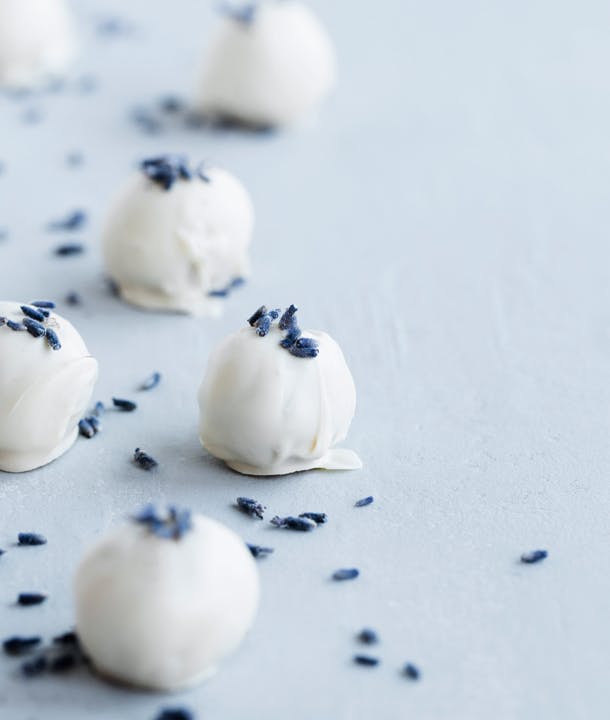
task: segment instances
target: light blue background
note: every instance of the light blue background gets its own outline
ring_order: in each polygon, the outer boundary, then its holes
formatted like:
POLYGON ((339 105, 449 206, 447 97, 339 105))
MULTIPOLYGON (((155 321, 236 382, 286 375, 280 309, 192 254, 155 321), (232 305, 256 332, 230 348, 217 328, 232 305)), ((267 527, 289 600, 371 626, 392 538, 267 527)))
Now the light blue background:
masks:
POLYGON ((610 4, 603 2, 402 0, 313 2, 336 40, 342 73, 338 92, 313 125, 266 137, 169 129, 161 136, 141 136, 128 120, 133 105, 150 105, 167 92, 190 93, 213 18, 211 1, 176 0, 172 2, 80 0, 83 51, 72 78, 91 72, 100 79, 100 91, 86 96, 73 91, 16 102, 0 97, 0 220, 11 236, 0 244, 0 296, 13 299, 62 298, 69 289, 84 295, 83 309, 61 308, 81 331, 102 369, 96 397, 133 396, 136 384, 155 368, 165 375, 161 388, 143 397, 138 414, 107 416, 103 436, 75 446, 62 460, 32 474, 0 477, 0 547, 8 548, 19 530, 37 530, 50 538, 47 547, 11 551, 0 559, 0 634, 61 632, 72 624, 70 578, 85 545, 148 499, 185 504, 223 520, 249 541, 274 545, 276 553, 260 564, 264 598, 258 620, 242 649, 205 686, 171 699, 111 687, 86 674, 26 682, 15 675, 16 661, 0 659, 0 716, 9 720, 152 719, 161 705, 185 702, 203 719, 468 720, 597 720, 610 716, 609 665, 610 265, 608 258, 610 4), (199 449, 195 395, 210 348, 262 303, 299 306, 304 327, 326 329, 341 343, 356 379, 359 404, 348 442, 366 462, 361 472, 338 474, 317 472, 280 479, 246 479, 224 469, 199 449), (235 172, 250 187, 257 210, 253 281, 229 301, 223 321, 144 314, 110 299, 103 287, 97 240, 109 198, 138 158, 161 151, 187 151, 193 159, 208 158, 235 172), (307 536, 278 531, 235 512, 230 502, 243 493, 267 503, 270 515, 321 509, 330 515, 329 525, 307 536), (42 231, 46 223, 81 205, 91 212, 87 257, 59 261, 49 251, 59 238, 42 231), (378 628, 380 668, 353 667, 354 635, 364 624, 378 628), (137 29, 130 38, 101 41, 90 30, 97 17, 115 12, 132 19, 137 29), (45 589, 51 597, 40 609, 10 607, 17 591, 45 589), (138 444, 162 463, 155 475, 144 474, 128 461, 138 444), (549 560, 538 566, 519 565, 520 552, 538 547, 550 550, 549 560), (327 578, 340 566, 358 566, 362 576, 353 583, 334 584, 327 578), (398 674, 406 659, 422 667, 422 682, 410 683, 398 674), (81 149, 87 159, 82 169, 67 169, 64 155, 81 149), (44 122, 24 126, 20 117, 31 107, 44 112, 44 122), (353 501, 374 493, 376 504, 356 511, 353 501))

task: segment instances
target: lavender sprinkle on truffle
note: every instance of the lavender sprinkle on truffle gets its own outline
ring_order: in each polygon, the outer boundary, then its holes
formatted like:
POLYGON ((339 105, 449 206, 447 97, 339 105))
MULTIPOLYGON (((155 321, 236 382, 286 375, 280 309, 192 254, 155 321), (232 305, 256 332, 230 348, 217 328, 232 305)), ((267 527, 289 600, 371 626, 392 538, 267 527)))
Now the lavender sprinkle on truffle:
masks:
POLYGON ((134 402, 126 399, 116 398, 113 397, 112 400, 114 406, 119 409, 126 412, 131 412, 137 409, 137 404, 134 402))
POLYGON ((61 349, 61 343, 55 331, 52 328, 48 327, 45 330, 45 334, 47 343, 53 351, 57 351, 61 349))
POLYGON ((136 448, 134 452, 133 459, 136 464, 145 471, 149 471, 153 469, 158 466, 158 462, 151 456, 147 453, 143 451, 139 448, 136 448))
POLYGON ((17 604, 23 606, 30 606, 37 605, 41 604, 46 601, 47 597, 45 594, 33 592, 23 592, 18 595, 17 600, 17 604))
POLYGON ((143 510, 132 518, 135 522, 145 525, 151 533, 161 538, 179 540, 189 531, 193 529, 191 511, 187 509, 180 510, 173 506, 169 506, 166 517, 161 517, 157 512, 154 506, 150 504, 143 508, 143 510))
POLYGON ((520 559, 522 563, 529 564, 533 564, 541 561, 547 558, 548 554, 548 550, 539 549, 537 550, 530 551, 522 554, 520 559))
POLYGON ((244 513, 262 520, 264 515, 265 506, 253 499, 245 497, 238 497, 236 500, 236 506, 244 513))
POLYGON ((358 569, 354 568, 348 568, 344 569, 340 569, 335 571, 332 576, 332 580, 339 581, 351 580, 357 578, 360 574, 358 569))
POLYGON ((16 322, 12 320, 8 320, 7 319, 6 324, 11 330, 16 331, 25 331, 26 329, 24 325, 22 323, 16 322))
POLYGON ((23 320, 23 324, 28 332, 34 337, 38 338, 44 336, 46 333, 46 328, 42 324, 37 321, 30 318, 31 317, 27 317, 23 320))
POLYGON ((42 300, 44 301, 34 301, 29 304, 31 305, 38 308, 49 309, 53 309, 57 306, 54 302, 46 300, 42 300))
POLYGON ((30 318, 40 322, 45 322, 45 314, 39 309, 25 305, 21 305, 20 308, 24 315, 28 316, 30 318))
POLYGON ((355 502, 355 507, 363 507, 371 504, 375 501, 373 496, 367 496, 355 502))
POLYGON ((47 539, 42 534, 30 532, 23 533, 18 533, 18 544, 22 546, 34 546, 43 545, 47 543, 47 539))
POLYGON ((5 653, 12 656, 16 656, 24 654, 28 652, 41 643, 42 638, 38 636, 26 637, 14 636, 3 641, 3 649, 5 653))

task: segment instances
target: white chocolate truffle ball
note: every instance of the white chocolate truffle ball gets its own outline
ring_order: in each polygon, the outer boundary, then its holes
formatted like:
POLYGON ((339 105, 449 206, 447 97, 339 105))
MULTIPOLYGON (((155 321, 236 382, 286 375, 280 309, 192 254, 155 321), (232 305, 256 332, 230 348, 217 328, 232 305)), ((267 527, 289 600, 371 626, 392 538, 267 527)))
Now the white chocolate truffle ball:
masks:
POLYGON ((150 689, 172 691, 194 685, 212 675, 221 661, 238 647, 254 619, 259 602, 259 580, 256 565, 245 543, 232 531, 218 522, 202 515, 190 516, 189 511, 173 511, 163 523, 152 509, 147 509, 132 522, 119 528, 100 541, 85 556, 78 567, 75 580, 76 627, 83 649, 99 673, 122 683, 150 689))
POLYGON ((224 299, 249 273, 248 249, 254 225, 254 211, 249 195, 243 186, 233 175, 221 169, 213 168, 192 172, 181 158, 166 156, 144 161, 141 171, 135 174, 119 194, 110 211, 103 235, 103 250, 107 272, 117 285, 120 296, 128 302, 146 309, 183 312, 198 315, 218 315, 222 310, 224 299))
POLYGON ((226 338, 211 354, 199 393, 200 417, 200 440, 205 449, 238 472, 253 475, 277 475, 317 468, 343 470, 361 468, 361 461, 353 451, 333 446, 346 438, 355 409, 356 393, 352 377, 339 345, 325 332, 308 331, 296 341, 291 348, 282 347, 290 342, 289 334, 272 321, 265 335, 256 314, 250 320, 253 327, 244 328, 226 338))
POLYGON ((0 0, 0 85, 23 87, 32 86, 45 79, 62 73, 72 58, 75 47, 71 20, 63 0, 0 0))
POLYGON ((34 322, 24 316, 20 303, 4 301, 0 303, 0 470, 11 472, 23 472, 45 465, 60 456, 72 446, 78 434, 78 423, 87 408, 97 376, 97 362, 90 355, 81 336, 67 320, 53 312, 40 324, 49 329, 51 337, 34 337, 25 329, 14 330, 10 326, 23 328, 23 322, 34 322), (62 347, 54 351, 53 331, 62 347))
POLYGON ((280 2, 269 2, 246 8, 245 13, 236 11, 223 18, 205 58, 198 94, 198 108, 204 115, 233 119, 255 126, 278 126, 292 124, 314 110, 332 91, 336 83, 336 60, 333 45, 326 31, 309 8, 293 0, 287 0, 280 2))

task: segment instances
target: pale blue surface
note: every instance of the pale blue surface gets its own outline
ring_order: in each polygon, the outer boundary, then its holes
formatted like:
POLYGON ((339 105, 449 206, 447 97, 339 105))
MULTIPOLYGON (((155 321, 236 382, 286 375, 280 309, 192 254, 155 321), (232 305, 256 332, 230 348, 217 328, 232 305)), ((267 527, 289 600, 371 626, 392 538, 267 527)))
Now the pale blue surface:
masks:
POLYGON ((183 503, 223 520, 250 541, 273 545, 277 552, 260 564, 264 603, 248 641, 210 683, 172 700, 115 688, 85 674, 25 682, 13 674, 14 660, 0 660, 0 716, 4 720, 152 719, 159 706, 183 702, 209 719, 456 720, 600 720, 610 715, 609 664, 610 266, 608 255, 610 6, 605 2, 411 2, 406 0, 314 2, 337 43, 341 66, 340 89, 313 126, 269 137, 172 130, 158 137, 142 137, 127 120, 131 106, 151 103, 167 92, 189 93, 212 17, 211 2, 80 1, 84 49, 73 77, 92 72, 101 79, 98 93, 68 93, 17 102, 0 99, 0 223, 11 231, 0 247, 2 298, 60 297, 75 288, 86 298, 82 310, 67 310, 102 366, 96 397, 127 394, 155 368, 164 373, 164 384, 142 399, 138 414, 107 417, 103 437, 80 443, 62 460, 33 474, 0 477, 0 547, 7 548, 19 530, 37 530, 49 536, 48 547, 11 551, 0 559, 0 634, 64 631, 72 622, 70 580, 82 547, 147 499, 183 503), (274 480, 246 479, 229 472, 203 454, 197 441, 195 392, 210 348, 262 302, 284 305, 298 303, 304 327, 325 328, 342 344, 357 383, 360 403, 348 442, 366 462, 361 473, 315 473, 274 480), (213 159, 240 176, 252 191, 258 216, 252 282, 229 302, 222 322, 141 314, 106 296, 100 280, 98 233, 110 196, 137 158, 169 149, 213 159), (269 505, 269 515, 321 509, 330 515, 329 525, 307 536, 277 531, 234 512, 229 503, 239 494, 253 495, 269 505), (80 205, 91 212, 87 257, 60 261, 49 254, 57 238, 41 231, 47 222, 80 205), (90 33, 92 18, 126 7, 137 29, 131 39, 98 40, 90 33), (365 624, 381 633, 380 668, 352 667, 353 635, 365 624), (134 446, 143 445, 162 462, 158 474, 148 476, 128 463, 134 446), (17 591, 44 588, 51 600, 41 608, 19 609, 9 606, 17 591), (336 585, 327 578, 341 565, 361 568, 359 580, 336 585), (520 552, 538 547, 551 551, 544 564, 520 566, 520 552), (397 674, 406 659, 422 667, 423 680, 412 684, 397 674), (63 155, 76 148, 87 156, 82 169, 66 169, 63 155), (30 106, 42 109, 43 123, 25 126, 19 119, 30 106), (368 508, 352 509, 353 501, 372 492, 377 502, 368 508))

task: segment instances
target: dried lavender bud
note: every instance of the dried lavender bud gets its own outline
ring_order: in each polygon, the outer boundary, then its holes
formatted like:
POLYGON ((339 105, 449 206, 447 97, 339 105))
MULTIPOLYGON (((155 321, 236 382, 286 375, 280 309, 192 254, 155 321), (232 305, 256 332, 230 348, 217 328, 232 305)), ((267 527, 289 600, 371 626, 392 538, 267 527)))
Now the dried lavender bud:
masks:
POLYGON ((31 305, 38 308, 47 309, 53 309, 57 306, 56 305, 53 301, 44 300, 42 301, 38 300, 40 301, 34 301, 29 304, 31 305))
POLYGON ((188 166, 186 157, 175 155, 166 155, 144 160, 140 167, 143 173, 153 182, 161 187, 166 191, 170 190, 174 183, 180 179, 185 180, 192 180, 192 173, 188 166))
POLYGON ((101 431, 102 427, 101 421, 99 419, 100 418, 95 415, 90 416, 84 419, 91 425, 96 434, 101 431))
POLYGON ((531 564, 539 562, 547 558, 548 554, 548 551, 539 549, 540 550, 535 550, 524 553, 521 556, 521 562, 527 564, 531 564))
POLYGON ((24 325, 22 323, 16 322, 12 320, 8 320, 7 319, 6 324, 11 330, 16 331, 25 331, 26 329, 24 325))
POLYGON ((252 2, 238 7, 225 2, 219 8, 220 11, 235 22, 246 27, 250 26, 255 21, 257 10, 257 2, 252 2))
POLYGON ((23 320, 23 324, 26 329, 32 336, 37 338, 46 335, 46 328, 40 323, 28 317, 23 320))
POLYGON ((345 569, 340 569, 335 571, 332 576, 332 579, 336 581, 342 581, 356 579, 359 575, 359 570, 355 568, 347 568, 345 569))
POLYGON ((82 298, 77 292, 73 291, 66 296, 65 301, 67 305, 74 306, 78 306, 82 304, 82 298))
POLYGON ((289 352, 293 355, 302 358, 315 358, 319 353, 318 343, 315 339, 309 338, 299 337, 289 349, 289 352))
POLYGON ((299 517, 303 518, 307 518, 314 521, 318 525, 327 523, 328 517, 325 513, 317 512, 306 512, 300 514, 299 517))
POLYGON ((131 412, 137 409, 137 404, 134 402, 129 400, 118 398, 113 397, 112 400, 114 406, 119 409, 127 412, 131 412))
POLYGON ((71 213, 65 218, 49 223, 48 229, 54 231, 75 231, 81 229, 86 224, 87 216, 83 210, 76 210, 71 213))
POLYGON ((355 655, 353 659, 355 663, 364 666, 372 667, 376 666, 380 664, 380 659, 372 656, 364 655, 355 655))
POLYGON ((58 256, 64 257, 71 256, 83 253, 85 249, 84 245, 81 243, 66 243, 55 247, 54 253, 58 256))
POLYGON ((371 504, 375 501, 374 500, 373 496, 368 496, 359 500, 355 502, 355 507, 363 507, 371 504))
POLYGON ((53 638, 53 643, 57 645, 68 646, 79 646, 79 641, 76 632, 72 631, 67 632, 53 638))
POLYGON ((147 378, 143 381, 139 387, 139 390, 143 391, 147 391, 155 388, 160 383, 161 379, 161 374, 158 372, 154 372, 147 378))
POLYGON ((267 313, 267 309, 265 305, 261 305, 255 312, 247 321, 250 326, 254 327, 260 318, 267 313))
POLYGON ((52 328, 48 327, 45 330, 45 336, 48 344, 53 351, 57 351, 61 349, 61 343, 55 331, 52 328))
POLYGON ((288 516, 283 518, 276 516, 269 522, 276 527, 289 529, 304 532, 311 531, 317 528, 317 524, 311 519, 304 517, 298 517, 288 516))
POLYGON ((77 662, 75 655, 70 653, 65 653, 54 658, 51 662, 49 668, 51 672, 60 673, 68 671, 72 669, 76 666, 77 662))
POLYGON ((161 711, 155 720, 195 720, 194 714, 189 710, 185 708, 166 708, 161 711))
POLYGON ((41 593, 31 592, 25 592, 19 594, 17 598, 17 604, 23 606, 29 606, 41 604, 47 600, 47 596, 41 593))
POLYGON ((42 545, 47 543, 47 539, 42 535, 37 533, 29 532, 24 533, 18 533, 18 544, 24 546, 33 546, 42 545))
POLYGON ((95 435, 95 430, 91 424, 88 418, 83 418, 78 422, 79 434, 82 436, 89 439, 95 435))
POLYGON ((98 400, 95 404, 93 412, 95 415, 99 417, 103 415, 105 411, 105 407, 103 402, 99 401, 98 400))
POLYGON ((24 676, 28 677, 33 677, 37 676, 41 674, 46 670, 47 666, 47 661, 45 657, 41 655, 33 660, 23 663, 21 667, 21 671, 24 676))
POLYGON ((412 680, 419 680, 421 676, 421 672, 417 666, 409 662, 403 666, 403 674, 407 677, 412 680))
POLYGON ((45 322, 45 315, 40 309, 32 307, 25 305, 20 306, 22 312, 27 316, 32 319, 41 322, 45 322))
POLYGON ((3 641, 3 648, 5 653, 9 655, 16 656, 24 654, 28 652, 41 643, 42 638, 37 636, 27 637, 14 636, 3 641))
POLYGON ((163 517, 157 514, 155 507, 153 505, 149 505, 132 518, 133 521, 146 526, 151 533, 161 538, 178 540, 182 538, 193 526, 192 522, 191 511, 187 509, 180 510, 173 506, 169 506, 167 515, 163 517))
POLYGON ((134 452, 133 459, 138 466, 144 470, 149 471, 158 466, 158 462, 151 456, 147 453, 143 451, 139 448, 136 448, 134 452))
POLYGON ((256 545, 246 543, 246 544, 252 555, 256 559, 263 558, 274 552, 273 548, 256 545))
POLYGON ((290 349, 298 339, 301 334, 301 330, 296 325, 289 329, 284 337, 280 342, 281 347, 285 349, 290 349))
POLYGON ((282 315, 279 322, 279 326, 280 330, 289 330, 293 328, 296 324, 296 319, 295 315, 298 309, 295 305, 291 304, 285 311, 282 315))
POLYGON ((245 497, 238 497, 236 500, 236 506, 243 512, 251 516, 256 517, 262 520, 264 515, 265 506, 253 499, 245 497))
POLYGON ((365 644, 375 644, 379 642, 379 638, 377 633, 373 630, 369 628, 363 628, 358 635, 357 638, 359 641, 365 644))

